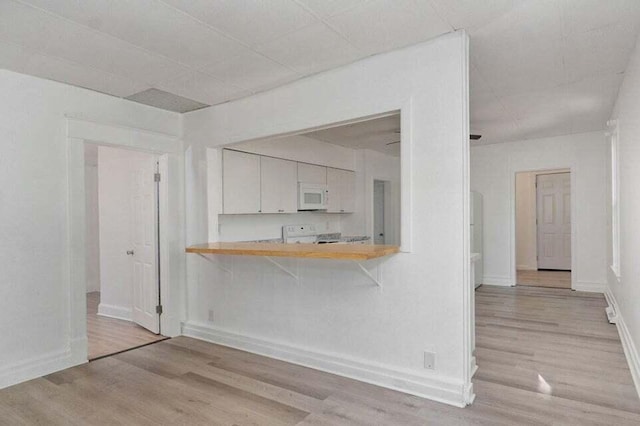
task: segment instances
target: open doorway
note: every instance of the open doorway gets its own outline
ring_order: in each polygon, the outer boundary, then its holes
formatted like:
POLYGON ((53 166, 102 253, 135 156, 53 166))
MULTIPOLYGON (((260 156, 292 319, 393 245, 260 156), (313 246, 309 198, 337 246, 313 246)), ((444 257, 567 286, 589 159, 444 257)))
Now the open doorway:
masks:
POLYGON ((569 170, 560 170, 520 172, 516 174, 516 268, 516 285, 571 289, 572 254, 572 244, 571 225, 572 219, 571 198, 571 175, 569 170))
POLYGON ((385 222, 390 215, 388 201, 387 202, 388 196, 384 195, 390 191, 389 186, 391 182, 379 180, 374 180, 373 203, 374 204, 373 211, 373 239, 375 244, 386 244, 386 229, 385 222))
POLYGON ((158 202, 159 198, 158 171, 158 159, 156 155, 138 151, 102 146, 85 143, 85 195, 86 233, 85 237, 87 298, 87 319, 88 359, 93 360, 164 339, 160 329, 160 292, 158 202))

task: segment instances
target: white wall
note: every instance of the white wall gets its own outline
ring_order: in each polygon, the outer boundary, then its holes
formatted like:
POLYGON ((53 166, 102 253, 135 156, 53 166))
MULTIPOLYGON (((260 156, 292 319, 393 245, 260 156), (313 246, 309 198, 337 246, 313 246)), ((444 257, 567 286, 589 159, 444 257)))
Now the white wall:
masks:
MULTIPOLYGON (((637 388, 640 394, 640 309, 640 219, 640 142, 637 137, 640 133, 640 53, 640 44, 636 44, 635 50, 630 60, 612 116, 619 124, 619 157, 620 223, 620 278, 616 277, 612 270, 608 269, 609 294, 616 305, 619 316, 618 325, 625 350, 637 388)), ((611 265, 611 238, 608 242, 608 264, 611 265)), ((610 197, 606 201, 610 206, 610 197)))
MULTIPOLYGON (((467 36, 463 31, 412 47, 368 58, 350 65, 306 78, 264 93, 184 115, 185 142, 189 145, 187 168, 189 199, 187 203, 188 241, 204 242, 210 232, 203 214, 207 201, 206 169, 201 163, 207 148, 307 129, 402 109, 402 244, 407 252, 385 259, 381 274, 383 289, 378 289, 353 264, 329 260, 281 259, 300 274, 297 282, 262 258, 218 257, 232 274, 197 256, 187 257, 189 319, 183 328, 185 334, 262 353, 458 405, 468 403, 473 393, 470 381, 471 359, 470 309, 472 294, 469 279, 468 95, 467 36), (436 370, 424 369, 424 350, 436 353, 436 370)), ((208 196, 215 197, 220 189, 214 189, 208 196)))
POLYGON ((603 291, 606 280, 606 201, 606 167, 607 149, 603 132, 586 133, 473 147, 471 151, 471 187, 484 195, 484 249, 483 253, 484 269, 483 283, 498 285, 515 285, 514 232, 515 228, 514 221, 515 204, 513 200, 516 172, 570 168, 572 173, 572 193, 574 222, 572 229, 574 233, 573 257, 574 261, 572 278, 574 290, 603 291))
POLYGON ((126 255, 126 251, 132 249, 132 231, 131 227, 133 214, 132 197, 133 185, 132 170, 143 168, 139 164, 148 164, 152 154, 137 151, 100 146, 98 157, 99 192, 100 267, 100 287, 101 297, 98 313, 102 315, 127 320, 132 320, 133 298, 132 258, 126 255))
POLYGON ((68 198, 69 185, 68 178, 67 116, 180 135, 180 115, 82 89, 7 71, 0 69, 0 91, 4 100, 0 103, 0 183, 0 232, 2 243, 0 247, 0 353, 0 387, 38 376, 85 361, 87 356, 77 349, 82 338, 83 325, 70 322, 70 284, 69 267, 71 247, 68 242, 70 225, 79 219, 70 216, 68 198))
POLYGON ((86 282, 87 292, 100 292, 100 262, 99 217, 98 176, 98 145, 86 144, 85 149, 85 191, 86 233, 85 237, 86 245, 86 282))
POLYGON ((516 196, 516 265, 518 270, 537 270, 537 238, 536 215, 536 172, 523 172, 516 174, 516 182, 515 184, 516 196))

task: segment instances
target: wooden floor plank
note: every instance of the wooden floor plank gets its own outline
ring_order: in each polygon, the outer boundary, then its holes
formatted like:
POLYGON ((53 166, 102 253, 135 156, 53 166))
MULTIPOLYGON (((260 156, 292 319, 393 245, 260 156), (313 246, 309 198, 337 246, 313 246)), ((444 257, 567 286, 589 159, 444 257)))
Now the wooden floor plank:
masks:
POLYGON ((537 287, 497 287, 481 286, 476 293, 478 371, 474 378, 476 401, 472 406, 462 409, 277 360, 185 337, 174 338, 62 371, 0 391, 0 424, 100 425, 104 424, 275 425, 505 425, 524 424, 627 425, 640 424, 640 404, 615 327, 607 322, 604 312, 606 302, 601 294, 573 292, 569 290, 537 287))
POLYGON ((98 315, 98 308, 100 301, 100 292, 91 292, 87 294, 87 324, 88 354, 89 360, 95 359, 147 344, 165 339, 164 336, 154 334, 133 322, 106 317, 98 315))

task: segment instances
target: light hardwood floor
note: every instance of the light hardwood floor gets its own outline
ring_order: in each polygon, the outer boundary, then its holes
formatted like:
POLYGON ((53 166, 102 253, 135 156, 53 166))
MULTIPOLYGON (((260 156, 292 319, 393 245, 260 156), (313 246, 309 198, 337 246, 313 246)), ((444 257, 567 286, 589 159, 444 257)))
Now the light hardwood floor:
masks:
POLYGON ((477 292, 477 352, 479 369, 474 380, 477 397, 473 406, 461 409, 314 370, 185 337, 175 338, 56 373, 0 391, 0 419, 7 424, 98 424, 271 425, 522 425, 526 424, 617 425, 640 425, 640 401, 636 395, 615 327, 606 322, 604 314, 605 301, 602 295, 532 287, 509 288, 483 286, 477 292))
POLYGON ((97 315, 100 298, 100 292, 91 292, 87 294, 87 326, 88 348, 88 356, 90 360, 94 359, 165 339, 165 336, 157 335, 134 323, 129 321, 120 320, 97 315))
POLYGON ((517 270, 517 285, 531 286, 538 287, 558 288, 571 289, 571 271, 549 271, 527 270, 517 270))

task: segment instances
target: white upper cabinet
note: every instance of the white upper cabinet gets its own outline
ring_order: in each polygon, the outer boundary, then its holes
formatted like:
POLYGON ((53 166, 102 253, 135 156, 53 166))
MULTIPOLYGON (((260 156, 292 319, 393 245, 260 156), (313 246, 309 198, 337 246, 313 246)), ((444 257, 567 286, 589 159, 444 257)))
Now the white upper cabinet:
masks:
POLYGON ((298 182, 304 183, 317 184, 327 185, 327 167, 303 163, 297 163, 298 171, 298 182))
POLYGON ((261 213, 297 213, 297 162, 267 157, 261 157, 261 213))
POLYGON ((327 168, 328 202, 327 212, 349 213, 355 211, 355 173, 351 171, 331 168, 327 168))
POLYGON ((261 189, 260 156, 246 153, 228 150, 223 150, 223 214, 247 214, 260 212, 260 195, 261 189))

